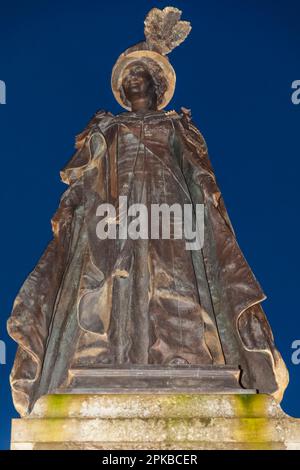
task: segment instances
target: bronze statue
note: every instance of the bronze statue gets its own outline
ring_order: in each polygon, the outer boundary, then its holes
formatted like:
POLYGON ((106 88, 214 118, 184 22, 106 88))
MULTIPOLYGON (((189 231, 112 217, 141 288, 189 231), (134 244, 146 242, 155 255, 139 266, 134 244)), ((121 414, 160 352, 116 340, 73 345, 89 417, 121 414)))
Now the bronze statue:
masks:
POLYGON ((265 296, 240 250, 210 163, 204 138, 193 123, 189 111, 183 107, 180 113, 163 110, 171 99, 175 88, 175 73, 166 55, 186 38, 191 28, 189 23, 180 20, 181 12, 172 6, 162 9, 151 9, 145 21, 145 41, 125 51, 116 62, 112 74, 112 88, 116 99, 127 111, 116 116, 104 111, 98 111, 76 140, 76 153, 61 173, 62 178, 69 186, 52 221, 54 237, 34 270, 24 283, 15 302, 8 326, 9 333, 19 345, 11 378, 15 406, 21 415, 27 414, 39 396, 72 388, 76 393, 76 382, 70 371, 102 370, 105 379, 105 369, 134 370, 138 365, 141 370, 187 371, 204 370, 223 371, 230 366, 241 370, 240 386, 271 394, 280 400, 288 380, 287 371, 280 355, 275 347, 271 330, 261 306, 265 296), (120 208, 120 196, 127 199, 127 205, 142 204, 149 209, 154 204, 178 205, 182 208, 186 205, 204 204, 204 244, 198 249, 187 251, 184 238, 99 238, 97 234, 100 204, 112 204, 119 215, 107 223, 117 227, 123 214, 120 208))

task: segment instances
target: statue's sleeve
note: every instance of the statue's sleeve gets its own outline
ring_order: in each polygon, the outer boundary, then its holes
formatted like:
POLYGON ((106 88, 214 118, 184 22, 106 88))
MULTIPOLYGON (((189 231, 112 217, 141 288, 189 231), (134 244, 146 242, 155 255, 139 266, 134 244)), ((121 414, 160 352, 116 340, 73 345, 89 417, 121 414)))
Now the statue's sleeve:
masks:
POLYGON ((19 345, 10 379, 14 403, 17 410, 22 416, 29 413, 39 391, 39 386, 47 344, 50 326, 55 312, 57 295, 61 287, 71 252, 71 246, 76 245, 76 239, 79 231, 74 229, 80 219, 80 209, 83 205, 84 183, 82 176, 86 170, 100 158, 105 148, 105 142, 102 131, 102 122, 107 117, 107 113, 97 113, 84 131, 77 137, 76 142, 77 151, 62 172, 62 178, 69 186, 62 196, 60 202, 59 207, 52 220, 53 237, 36 266, 26 279, 17 296, 7 326, 9 334, 19 345))
POLYGON ((234 344, 239 356, 239 362, 243 371, 241 382, 244 387, 257 389, 262 393, 272 393, 279 401, 288 382, 288 374, 281 357, 274 344, 273 336, 270 327, 260 304, 266 297, 239 247, 231 224, 211 165, 205 140, 200 132, 192 122, 188 114, 184 111, 182 116, 175 123, 180 138, 181 168, 187 183, 193 203, 205 203, 205 228, 208 235, 204 239, 203 252, 207 277, 212 295, 213 306, 219 325, 229 325, 219 329, 227 363, 234 363, 226 344, 234 344), (214 193, 219 195, 217 202, 211 197, 214 193))
POLYGON ((37 396, 47 344, 48 335, 55 308, 55 303, 63 278, 68 261, 72 239, 74 215, 82 200, 82 182, 76 181, 62 195, 59 207, 52 219, 53 238, 50 242, 33 270, 28 276, 21 288, 15 300, 11 314, 7 324, 8 334, 18 343, 18 348, 10 378, 14 404, 21 416, 28 414, 37 396))
POLYGON ((90 169, 97 164, 98 160, 105 154, 107 147, 104 135, 104 130, 112 119, 113 115, 104 111, 98 111, 88 124, 84 131, 77 135, 75 144, 76 152, 68 163, 60 173, 63 182, 70 184, 79 179, 87 169, 90 169))

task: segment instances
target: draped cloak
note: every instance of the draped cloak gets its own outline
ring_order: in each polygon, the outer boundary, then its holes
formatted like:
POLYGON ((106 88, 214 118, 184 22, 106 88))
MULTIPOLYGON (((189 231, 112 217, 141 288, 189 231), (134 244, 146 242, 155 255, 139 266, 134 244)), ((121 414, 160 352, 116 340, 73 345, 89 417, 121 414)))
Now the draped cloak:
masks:
POLYGON ((11 376, 14 404, 21 415, 28 414, 38 397, 65 387, 70 368, 80 366, 86 367, 107 364, 164 364, 177 357, 193 364, 233 365, 242 369, 241 383, 243 387, 271 394, 280 400, 288 381, 287 370, 279 353, 275 347, 272 332, 261 306, 265 296, 238 246, 208 155, 206 143, 184 109, 182 115, 174 112, 125 113, 115 116, 104 111, 97 112, 84 131, 77 137, 75 154, 61 173, 63 181, 69 185, 52 220, 54 237, 36 266, 23 285, 15 301, 8 325, 9 334, 19 344, 11 376), (118 208, 119 195, 129 195, 131 202, 161 203, 204 204, 204 243, 200 249, 185 252, 183 246, 166 240, 156 241, 100 239, 96 235, 97 206, 108 203, 118 208), (218 204, 213 195, 218 195, 218 204))

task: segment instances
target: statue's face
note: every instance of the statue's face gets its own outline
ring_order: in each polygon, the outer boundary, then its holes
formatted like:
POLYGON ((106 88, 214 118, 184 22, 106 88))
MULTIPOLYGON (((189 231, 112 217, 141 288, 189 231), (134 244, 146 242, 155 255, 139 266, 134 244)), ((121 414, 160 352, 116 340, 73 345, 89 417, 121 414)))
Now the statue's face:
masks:
POLYGON ((125 76, 122 83, 124 92, 126 97, 130 103, 137 99, 149 97, 152 97, 156 94, 154 81, 151 75, 145 67, 141 64, 137 64, 133 66, 131 65, 127 72, 125 70, 125 76))

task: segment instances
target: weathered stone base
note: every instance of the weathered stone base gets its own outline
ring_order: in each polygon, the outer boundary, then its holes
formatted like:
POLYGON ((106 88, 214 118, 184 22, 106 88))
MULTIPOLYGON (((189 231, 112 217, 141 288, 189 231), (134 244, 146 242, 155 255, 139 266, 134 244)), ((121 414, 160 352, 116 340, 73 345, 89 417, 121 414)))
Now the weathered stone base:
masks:
POLYGON ((169 393, 161 395, 145 394, 69 395, 48 395, 39 399, 29 417, 13 420, 11 449, 103 449, 107 450, 120 449, 168 450, 177 449, 184 450, 199 449, 300 449, 300 419, 289 418, 270 396, 255 394, 218 395, 169 393))

